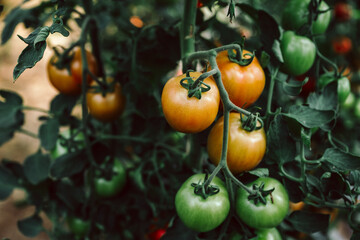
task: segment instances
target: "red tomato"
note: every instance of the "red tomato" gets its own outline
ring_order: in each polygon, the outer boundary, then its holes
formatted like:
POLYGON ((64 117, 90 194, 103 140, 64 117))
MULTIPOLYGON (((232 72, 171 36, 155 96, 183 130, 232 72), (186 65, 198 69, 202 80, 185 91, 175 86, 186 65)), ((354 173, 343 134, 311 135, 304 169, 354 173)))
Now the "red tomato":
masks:
POLYGON ((308 76, 305 74, 297 77, 295 78, 299 81, 304 81, 306 77, 309 77, 308 81, 304 86, 303 84, 302 89, 299 95, 306 98, 309 94, 315 91, 316 85, 316 81, 314 77, 312 76, 308 76))
POLYGON ((350 19, 351 17, 351 6, 348 4, 343 2, 339 2, 335 4, 334 9, 334 16, 336 20, 341 21, 346 21, 350 19))
MULTIPOLYGON (((81 52, 81 48, 76 46, 73 50, 74 54, 73 60, 71 62, 70 66, 71 74, 76 82, 79 84, 83 83, 82 82, 82 67, 81 52)), ((97 65, 95 57, 88 51, 86 51, 86 55, 89 71, 95 75, 97 74, 97 65)), ((90 83, 92 79, 88 74, 87 80, 89 84, 90 83)))
POLYGON ((347 54, 352 48, 352 41, 349 37, 345 36, 341 36, 336 38, 332 41, 332 47, 334 52, 341 55, 342 54, 347 54))

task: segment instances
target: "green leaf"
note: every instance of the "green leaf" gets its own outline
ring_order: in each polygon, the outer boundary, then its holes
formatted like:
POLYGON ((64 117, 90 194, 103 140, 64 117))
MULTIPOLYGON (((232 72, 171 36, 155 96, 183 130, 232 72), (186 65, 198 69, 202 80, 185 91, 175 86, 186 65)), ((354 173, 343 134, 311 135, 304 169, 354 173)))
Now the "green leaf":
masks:
POLYGON ((360 168, 360 158, 359 156, 351 155, 353 154, 343 152, 338 149, 332 148, 327 148, 323 156, 321 157, 321 161, 322 161, 326 163, 330 166, 330 169, 334 168, 340 170, 340 171, 355 170, 359 170, 360 168))
POLYGON ((72 184, 63 181, 59 181, 57 185, 56 186, 56 196, 63 201, 66 206, 70 209, 75 210, 82 205, 85 201, 86 200, 85 195, 84 188, 82 187, 77 187, 72 184))
POLYGON ((281 115, 276 115, 273 121, 271 122, 269 130, 267 134, 268 144, 267 148, 269 157, 278 163, 284 163, 294 161, 296 153, 295 144, 294 140, 290 136, 285 122, 281 115))
POLYGON ((329 220, 330 216, 322 214, 310 212, 300 211, 296 211, 292 213, 291 213, 288 219, 291 222, 295 229, 301 232, 308 233, 308 234, 313 233, 320 231, 327 230, 329 224, 329 220))
POLYGON ((78 96, 68 96, 63 94, 59 94, 51 101, 50 108, 50 112, 58 116, 66 115, 67 116, 71 114, 72 110, 76 103, 78 99, 78 96))
POLYGON ((42 220, 38 215, 34 215, 30 217, 19 221, 18 221, 17 225, 21 233, 28 237, 34 237, 38 235, 43 229, 42 224, 42 220))
POLYGON ((292 96, 296 96, 300 94, 301 91, 303 86, 307 83, 309 79, 307 78, 304 79, 306 80, 301 81, 291 78, 288 82, 287 79, 287 75, 285 74, 279 73, 279 75, 277 79, 280 83, 281 82, 283 89, 285 93, 292 96))
POLYGON ((269 169, 265 168, 256 168, 256 169, 248 171, 248 173, 249 173, 258 177, 268 177, 269 175, 269 169))
MULTIPOLYGON (((44 52, 46 48, 46 41, 41 41, 43 42, 39 42, 36 44, 36 48, 33 44, 30 44, 23 50, 18 59, 18 62, 13 72, 13 76, 14 82, 27 68, 31 68, 34 67, 36 63, 42 59, 44 52)), ((25 41, 27 40, 20 37, 20 38, 25 41)))
POLYGON ((289 108, 289 112, 288 113, 284 113, 283 115, 294 119, 299 122, 299 123, 305 127, 309 128, 322 127, 326 127, 326 125, 330 122, 335 119, 336 115, 336 111, 325 111, 313 109, 308 106, 302 105, 294 105, 289 108))
POLYGON ((37 153, 30 156, 25 159, 24 166, 24 172, 26 177, 31 184, 36 185, 41 182, 48 178, 49 171, 50 165, 50 157, 47 155, 43 155, 41 152, 37 152, 37 153))
POLYGON ((12 138, 16 130, 20 129, 24 122, 24 114, 21 109, 22 109, 22 100, 20 96, 16 93, 10 91, 0 90, 0 145, 1 145, 12 138))
POLYGON ((50 119, 40 126, 39 131, 39 136, 41 143, 41 144, 46 150, 50 150, 54 148, 58 137, 59 129, 59 123, 58 119, 54 118, 56 119, 50 119))
POLYGON ((317 93, 311 93, 307 99, 307 103, 308 103, 310 108, 318 110, 336 110, 338 106, 337 89, 337 85, 335 84, 331 84, 326 86, 323 92, 317 93))
POLYGON ((284 61, 282 53, 280 46, 280 41, 277 39, 275 39, 272 46, 272 51, 274 55, 279 62, 283 63, 284 61))
POLYGON ((52 35, 53 34, 57 32, 58 33, 62 34, 64 37, 68 37, 70 33, 65 28, 61 19, 59 18, 55 18, 53 19, 53 23, 50 27, 50 31, 52 35))
POLYGON ((1 35, 1 43, 4 44, 10 39, 14 31, 16 26, 23 21, 24 18, 29 10, 20 8, 21 7, 15 7, 11 12, 7 14, 6 18, 4 19, 5 25, 1 35))
POLYGON ((61 156, 55 159, 55 160, 52 165, 51 163, 50 169, 50 173, 54 178, 58 178, 68 177, 80 172, 83 170, 88 162, 85 153, 82 151, 78 151, 76 152, 72 152, 61 156))
POLYGON ((50 28, 46 26, 44 27, 42 27, 36 36, 35 40, 34 38, 34 43, 33 43, 35 48, 37 48, 38 43, 40 43, 46 41, 46 40, 50 33, 50 28))
POLYGON ((15 187, 19 186, 19 185, 15 176, 7 169, 2 166, 0 166, 0 200, 5 200, 12 192, 15 187))

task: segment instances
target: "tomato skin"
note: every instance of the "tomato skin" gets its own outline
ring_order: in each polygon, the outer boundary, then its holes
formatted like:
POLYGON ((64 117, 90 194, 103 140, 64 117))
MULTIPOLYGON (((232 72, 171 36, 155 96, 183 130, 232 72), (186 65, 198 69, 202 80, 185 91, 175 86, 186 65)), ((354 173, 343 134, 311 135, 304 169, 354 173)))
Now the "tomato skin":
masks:
MULTIPOLYGON (((180 132, 187 133, 195 133, 203 131, 211 125, 215 119, 219 109, 220 97, 219 91, 214 80, 210 78, 205 78, 204 83, 209 84, 211 88, 208 92, 203 92, 200 100, 195 97, 188 98, 188 90, 180 85, 181 80, 187 76, 184 74, 179 76, 171 78, 164 86, 161 98, 163 112, 167 121, 171 127, 180 132)), ((193 72, 189 74, 195 81, 201 74, 200 72, 193 72)))
POLYGON ((354 114, 357 119, 360 120, 360 98, 357 98, 355 102, 354 109, 354 114))
MULTIPOLYGON (((242 66, 236 63, 230 61, 228 57, 228 51, 223 51, 218 54, 216 59, 218 67, 221 73, 221 77, 225 88, 229 95, 230 100, 239 107, 243 108, 247 108, 257 100, 260 96, 265 86, 265 74, 257 58, 255 57, 250 65, 246 66, 242 66)), ((243 49, 243 54, 250 53, 249 51, 243 49)))
POLYGON ((351 8, 349 4, 343 2, 339 2, 334 5, 334 16, 336 20, 341 21, 346 21, 350 20, 351 16, 351 8))
POLYGON ((123 188, 126 182, 126 172, 125 168, 122 164, 119 159, 114 159, 114 164, 113 168, 114 174, 111 179, 107 179, 103 177, 96 177, 95 180, 95 191, 98 196, 103 197, 110 197, 114 196, 120 192, 123 188))
MULTIPOLYGON (((283 12, 282 19, 282 24, 285 30, 297 30, 301 27, 308 22, 308 17, 309 11, 308 7, 311 0, 291 0, 287 2, 287 3, 283 12)), ((317 19, 312 24, 312 34, 323 34, 327 29, 329 25, 331 18, 331 11, 327 11, 327 12, 319 14, 317 19)), ((328 10, 329 8, 325 1, 322 1, 320 5, 318 10, 323 11, 328 10)))
POLYGON ((350 110, 353 109, 355 104, 356 98, 354 94, 355 93, 350 92, 348 96, 344 102, 342 104, 341 102, 341 107, 346 110, 350 110))
POLYGON ((90 222, 89 220, 84 220, 80 218, 74 217, 68 217, 67 220, 68 225, 72 233, 73 233, 78 237, 82 237, 86 235, 89 232, 91 223, 90 222))
POLYGON ((268 228, 264 229, 260 229, 255 231, 255 232, 257 235, 257 240, 282 240, 281 234, 279 232, 276 228, 268 228))
MULTIPOLYGON (((249 132, 243 129, 241 125, 239 113, 231 112, 229 119, 229 137, 228 141, 227 164, 230 170, 234 174, 236 174, 253 169, 261 162, 266 150, 266 135, 263 128, 249 132)), ((220 161, 222 148, 223 136, 223 116, 215 123, 208 136, 207 145, 207 149, 210 160, 213 164, 218 165, 220 161)))
MULTIPOLYGON (((69 150, 66 145, 65 147, 62 143, 60 139, 58 139, 55 146, 50 152, 50 154, 52 159, 55 159, 69 152, 69 150)), ((82 148, 85 146, 84 141, 84 136, 82 132, 80 132, 75 136, 74 140, 78 143, 77 147, 82 148)), ((60 136, 66 139, 70 139, 72 133, 70 129, 66 129, 60 133, 60 136)))
POLYGON ((334 52, 340 55, 342 55, 346 54, 351 51, 352 47, 352 41, 349 37, 345 36, 341 36, 336 38, 332 41, 332 47, 334 52))
POLYGON ((289 208, 289 199, 288 194, 286 190, 282 184, 277 180, 273 178, 267 177, 262 177, 246 185, 252 189, 253 184, 257 184, 259 186, 263 181, 265 185, 263 189, 268 190, 275 188, 275 189, 270 195, 266 196, 267 204, 265 205, 259 201, 256 206, 253 200, 249 201, 248 198, 249 194, 245 190, 241 188, 238 189, 236 199, 236 211, 241 220, 245 222, 249 226, 258 229, 271 228, 275 227, 283 221, 288 212, 289 208))
POLYGON ((338 80, 337 91, 338 96, 338 100, 340 104, 344 103, 347 98, 349 95, 351 91, 351 87, 349 79, 347 77, 343 76, 338 80))
MULTIPOLYGON (((87 92, 87 104, 89 111, 90 115, 91 115, 96 119, 103 122, 111 122, 117 119, 123 112, 125 108, 126 100, 125 96, 123 95, 121 85, 117 82, 114 87, 113 91, 107 92, 105 96, 103 96, 102 92, 95 92, 91 90, 87 92)), ((113 78, 108 78, 107 82, 109 83, 113 82, 113 78)), ((91 85, 95 86, 98 84, 95 82, 91 85)))
POLYGON ((204 6, 204 5, 201 0, 198 0, 197 3, 197 8, 200 8, 204 6))
POLYGON ((151 240, 160 240, 162 236, 166 233, 166 229, 158 229, 148 235, 148 239, 151 240))
MULTIPOLYGON (((73 77, 74 81, 81 85, 82 83, 82 66, 81 49, 80 47, 76 47, 73 49, 74 55, 70 65, 71 74, 73 77)), ((86 50, 86 55, 89 71, 95 75, 97 75, 97 63, 95 58, 90 52, 86 50)), ((87 75, 87 82, 89 83, 92 81, 91 76, 87 75)))
POLYGON ((312 66, 315 60, 316 54, 316 49, 315 45, 311 40, 306 37, 297 35, 292 31, 286 31, 283 35, 280 45, 282 53, 284 59, 284 63, 282 67, 282 70, 287 73, 296 76, 298 76, 308 71, 312 66))
POLYGON ((306 98, 311 93, 315 91, 316 87, 316 81, 315 77, 311 76, 307 76, 306 74, 302 75, 301 75, 297 77, 296 76, 296 80, 300 81, 304 81, 306 77, 308 77, 308 81, 302 87, 302 89, 299 95, 306 98))
POLYGON ((81 91, 81 84, 79 84, 75 81, 74 80, 70 72, 66 68, 62 69, 58 69, 53 63, 57 62, 57 57, 53 56, 49 61, 47 64, 47 72, 50 83, 61 93, 68 95, 79 95, 81 91))
POLYGON ((220 190, 217 194, 209 196, 205 199, 201 196, 194 194, 194 188, 190 184, 195 183, 204 182, 205 174, 195 174, 185 181, 178 191, 175 197, 175 205, 178 216, 187 227, 198 232, 206 232, 216 228, 225 220, 230 210, 230 203, 227 190, 223 181, 216 176, 209 185, 213 185, 218 186, 220 190))

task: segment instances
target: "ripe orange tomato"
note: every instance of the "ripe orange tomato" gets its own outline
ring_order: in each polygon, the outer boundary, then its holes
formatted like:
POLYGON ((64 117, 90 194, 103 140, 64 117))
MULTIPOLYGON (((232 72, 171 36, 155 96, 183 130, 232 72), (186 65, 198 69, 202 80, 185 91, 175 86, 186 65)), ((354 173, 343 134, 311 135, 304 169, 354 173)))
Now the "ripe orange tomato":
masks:
MULTIPOLYGON (((253 169, 261 162, 266 150, 266 136, 263 128, 249 132, 243 129, 241 125, 240 114, 232 112, 229 118, 229 133, 227 157, 227 164, 230 170, 234 174, 236 174, 253 169)), ((220 162, 223 138, 223 116, 214 125, 209 134, 207 142, 207 149, 209 156, 211 162, 216 165, 220 162)))
MULTIPOLYGON (((203 131, 210 126, 215 119, 218 112, 220 100, 220 96, 218 88, 215 82, 212 78, 206 78, 203 82, 207 84, 212 88, 208 91, 202 93, 201 99, 194 97, 188 97, 188 90, 181 86, 180 81, 187 76, 184 74, 179 76, 171 78, 164 86, 161 98, 163 112, 167 121, 171 127, 180 132, 189 133, 195 133, 203 131)), ((194 81, 202 74, 200 72, 191 72, 190 75, 194 81)))
MULTIPOLYGON (((121 86, 117 81, 112 87, 112 89, 104 95, 101 91, 96 92, 94 89, 90 89, 87 93, 87 104, 90 114, 96 119, 103 122, 110 122, 115 120, 121 115, 124 110, 126 101, 125 96, 123 95, 121 86)), ((114 79, 108 77, 107 82, 110 88, 111 83, 113 83, 114 79)), ((96 87, 98 85, 95 81, 92 86, 96 87)))
MULTIPOLYGON (((76 47, 73 49, 74 55, 70 65, 71 74, 76 82, 79 84, 83 83, 82 82, 82 64, 81 53, 81 49, 80 47, 76 47)), ((97 74, 97 65, 95 57, 88 51, 86 51, 86 55, 89 71, 95 75, 97 74)), ((88 74, 87 79, 88 83, 90 83, 92 79, 88 74)))
MULTIPOLYGON (((249 107, 253 103, 259 98, 265 86, 265 75, 263 70, 259 62, 256 57, 253 59, 252 63, 247 66, 242 66, 229 60, 227 51, 223 51, 218 54, 217 58, 217 62, 221 75, 222 81, 231 101, 236 105, 243 108, 249 107)), ((244 50, 242 54, 251 53, 248 51, 244 50)))
POLYGON ((76 95, 80 94, 81 90, 81 84, 75 81, 74 80, 71 74, 67 68, 59 69, 53 64, 57 62, 57 57, 53 56, 49 61, 47 65, 47 71, 49 80, 52 85, 61 93, 69 95, 76 95))

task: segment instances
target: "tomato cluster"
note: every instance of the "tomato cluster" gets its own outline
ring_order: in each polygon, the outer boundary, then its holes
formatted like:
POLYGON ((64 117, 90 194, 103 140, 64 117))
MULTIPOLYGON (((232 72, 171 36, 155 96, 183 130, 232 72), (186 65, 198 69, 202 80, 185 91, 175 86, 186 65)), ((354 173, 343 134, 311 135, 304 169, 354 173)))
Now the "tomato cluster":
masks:
MULTIPOLYGON (((75 47, 72 51, 72 58, 68 66, 64 66, 63 68, 59 69, 56 65, 58 58, 55 54, 50 60, 47 65, 47 71, 49 80, 54 87, 61 93, 71 95, 76 95, 80 94, 81 90, 82 80, 82 70, 81 47, 75 47)), ((89 71, 96 75, 97 73, 97 64, 94 56, 90 52, 86 51, 86 55, 89 71)), ((88 76, 87 80, 88 84, 92 80, 90 76, 88 76)))

